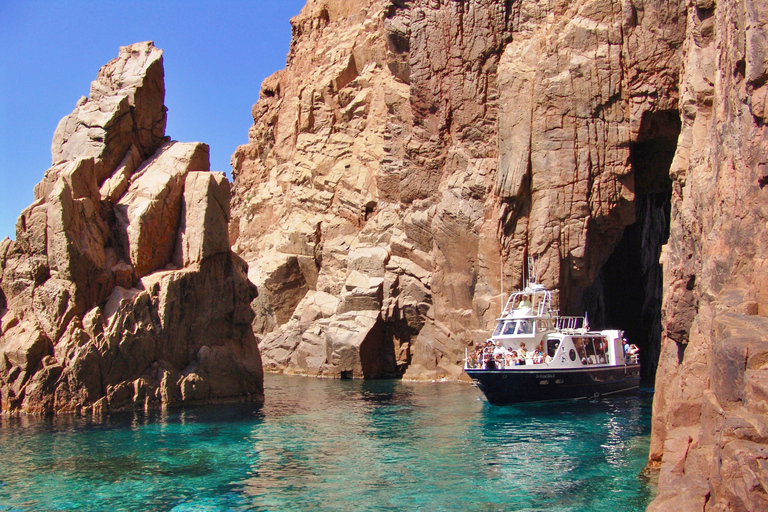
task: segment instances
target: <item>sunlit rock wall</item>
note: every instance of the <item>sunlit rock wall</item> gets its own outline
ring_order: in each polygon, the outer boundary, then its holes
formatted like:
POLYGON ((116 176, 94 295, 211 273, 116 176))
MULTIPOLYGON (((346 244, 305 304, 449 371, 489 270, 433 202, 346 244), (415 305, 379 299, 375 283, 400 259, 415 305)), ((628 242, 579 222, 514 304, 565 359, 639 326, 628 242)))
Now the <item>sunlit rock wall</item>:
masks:
POLYGON ((541 281, 560 290, 560 306, 566 312, 583 313, 582 296, 619 240, 624 227, 635 222, 634 177, 629 146, 638 139, 645 114, 676 109, 680 48, 685 36, 685 7, 677 4, 554 3, 481 1, 465 2, 357 1, 311 1, 292 22, 294 35, 286 68, 263 82, 247 144, 239 148, 232 159, 235 182, 231 236, 233 247, 250 265, 250 276, 259 289, 254 325, 267 368, 309 374, 369 377, 396 375, 417 379, 462 378, 463 349, 484 339, 501 306, 501 294, 522 283, 524 260, 536 256, 541 281))
POLYGON ((768 216, 768 167, 765 123, 768 70, 768 7, 764 2, 698 1, 688 8, 680 107, 683 125, 671 173, 673 185, 670 239, 663 252, 664 279, 663 344, 656 382, 650 462, 660 467, 659 495, 650 510, 768 510, 768 297, 768 230, 765 223, 768 216))
POLYGON ((250 325, 253 315, 249 304, 256 292, 247 279, 247 264, 230 251, 228 236, 230 187, 223 173, 209 173, 208 148, 206 144, 173 142, 166 138, 162 52, 149 42, 121 48, 118 57, 101 68, 88 97, 80 99, 74 111, 60 122, 52 142, 53 164, 35 190, 35 201, 19 216, 15 240, 0 241, 0 402, 3 411, 39 413, 100 411, 150 407, 233 398, 262 399, 262 374, 258 349, 250 325))

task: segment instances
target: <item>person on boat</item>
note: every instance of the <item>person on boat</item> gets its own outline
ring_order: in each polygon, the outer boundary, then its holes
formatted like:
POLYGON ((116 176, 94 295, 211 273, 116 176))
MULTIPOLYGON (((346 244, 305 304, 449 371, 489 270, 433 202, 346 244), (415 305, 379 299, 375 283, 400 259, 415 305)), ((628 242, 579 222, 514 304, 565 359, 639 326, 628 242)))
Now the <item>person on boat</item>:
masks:
POLYGON ((625 356, 628 355, 633 355, 638 353, 639 349, 636 345, 632 344, 628 344, 627 340, 624 337, 622 340, 623 348, 625 356))
POLYGON ((536 364, 540 364, 543 362, 543 358, 542 351, 538 349, 534 352, 533 359, 533 363, 536 364))
POLYGON ((471 357, 469 367, 474 368, 482 367, 483 361, 483 355, 484 345, 482 345, 477 347, 473 354, 469 357, 471 357))
POLYGON ((521 357, 525 358, 528 356, 528 352, 525 347, 525 343, 521 341, 520 346, 518 352, 521 357))

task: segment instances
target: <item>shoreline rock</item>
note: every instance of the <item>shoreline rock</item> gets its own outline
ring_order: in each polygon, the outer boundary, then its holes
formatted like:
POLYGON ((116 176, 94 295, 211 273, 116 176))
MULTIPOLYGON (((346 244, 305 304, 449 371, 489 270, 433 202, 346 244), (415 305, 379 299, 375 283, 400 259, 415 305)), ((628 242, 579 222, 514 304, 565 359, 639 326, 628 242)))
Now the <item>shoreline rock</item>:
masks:
POLYGON ((262 362, 250 324, 254 315, 249 304, 257 293, 248 279, 248 265, 230 250, 228 236, 230 186, 223 173, 209 173, 208 146, 201 143, 178 143, 166 138, 162 54, 150 41, 121 48, 119 56, 103 67, 91 87, 90 98, 81 99, 73 112, 58 124, 52 143, 53 165, 35 188, 35 202, 19 216, 16 242, 6 238, 0 244, 0 409, 5 413, 78 413, 152 408, 239 398, 263 401, 262 362))

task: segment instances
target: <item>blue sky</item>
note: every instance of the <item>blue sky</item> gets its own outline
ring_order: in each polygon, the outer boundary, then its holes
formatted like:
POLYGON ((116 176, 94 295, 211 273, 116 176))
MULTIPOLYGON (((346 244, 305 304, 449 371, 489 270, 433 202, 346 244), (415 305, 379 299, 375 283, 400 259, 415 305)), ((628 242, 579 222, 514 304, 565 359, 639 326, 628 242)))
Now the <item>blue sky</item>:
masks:
POLYGON ((164 61, 168 118, 166 133, 173 139, 186 142, 201 141, 211 145, 211 170, 224 171, 231 177, 229 160, 236 147, 247 142, 248 128, 252 125, 251 107, 257 100, 261 80, 284 67, 291 36, 289 19, 299 13, 306 0, 192 1, 77 1, 0 0, 0 106, 0 238, 15 237, 15 223, 20 212, 33 201, 33 188, 51 164, 50 144, 58 121, 73 110, 79 98, 88 95, 90 82, 96 78, 99 68, 118 55, 119 47, 150 39, 164 51, 164 61))

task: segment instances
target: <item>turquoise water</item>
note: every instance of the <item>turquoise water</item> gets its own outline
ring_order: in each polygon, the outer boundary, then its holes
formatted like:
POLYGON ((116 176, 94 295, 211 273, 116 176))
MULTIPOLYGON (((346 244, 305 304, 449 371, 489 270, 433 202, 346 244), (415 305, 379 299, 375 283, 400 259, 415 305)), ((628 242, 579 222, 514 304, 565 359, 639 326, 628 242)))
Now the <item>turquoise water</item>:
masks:
POLYGON ((0 511, 85 510, 255 511, 312 510, 390 510, 643 511, 652 497, 652 489, 638 475, 645 463, 649 447, 651 394, 647 392, 589 402, 568 402, 495 408, 482 401, 478 389, 455 383, 410 383, 395 381, 343 381, 269 375, 265 377, 267 402, 261 409, 252 405, 224 405, 142 414, 114 414, 102 420, 68 417, 45 419, 0 417, 0 511))

